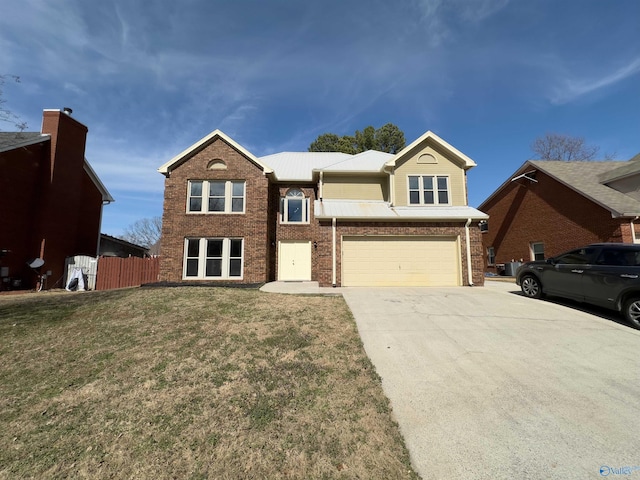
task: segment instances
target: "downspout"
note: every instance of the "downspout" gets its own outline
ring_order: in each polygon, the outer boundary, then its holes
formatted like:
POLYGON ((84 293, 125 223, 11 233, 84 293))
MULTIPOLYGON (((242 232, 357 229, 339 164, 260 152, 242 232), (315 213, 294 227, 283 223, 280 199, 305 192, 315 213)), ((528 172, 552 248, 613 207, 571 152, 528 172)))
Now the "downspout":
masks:
POLYGON ((469 217, 465 225, 466 245, 467 270, 468 276, 468 280, 469 286, 474 286, 473 281, 472 270, 471 257, 470 238, 470 234, 469 227, 472 221, 469 217))
POLYGON ((100 252, 101 238, 101 229, 103 214, 103 208, 105 205, 109 205, 111 202, 107 200, 103 200, 100 207, 99 220, 99 227, 96 252, 95 251, 95 256, 98 257, 100 252))
POLYGON ((336 220, 335 216, 332 220, 332 287, 336 287, 337 283, 336 278, 337 277, 336 272, 336 263, 337 265, 336 258, 336 220))
POLYGON ((323 171, 320 171, 319 176, 319 197, 321 203, 323 199, 323 171))
POLYGON ((638 220, 640 217, 636 216, 635 218, 630 221, 631 235, 632 238, 631 239, 633 244, 637 243, 636 240, 635 229, 634 222, 638 220))

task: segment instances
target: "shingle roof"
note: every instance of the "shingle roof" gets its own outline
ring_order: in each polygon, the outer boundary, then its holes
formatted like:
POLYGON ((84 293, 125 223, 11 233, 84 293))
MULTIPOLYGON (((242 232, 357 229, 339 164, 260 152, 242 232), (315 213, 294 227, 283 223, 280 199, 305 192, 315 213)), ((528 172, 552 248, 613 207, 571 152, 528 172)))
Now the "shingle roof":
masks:
POLYGON ((615 168, 600 175, 600 183, 608 183, 614 180, 622 178, 627 176, 634 175, 640 173, 640 153, 626 162, 620 162, 624 164, 619 167, 615 168))
POLYGON ((0 132, 0 153, 22 147, 49 140, 50 136, 46 134, 42 134, 38 132, 0 132))
POLYGON ((601 177, 614 170, 628 166, 629 162, 612 161, 594 162, 536 161, 528 161, 523 167, 530 165, 549 175, 557 180, 612 212, 614 217, 640 215, 640 201, 636 200, 630 196, 620 192, 602 183, 601 177))

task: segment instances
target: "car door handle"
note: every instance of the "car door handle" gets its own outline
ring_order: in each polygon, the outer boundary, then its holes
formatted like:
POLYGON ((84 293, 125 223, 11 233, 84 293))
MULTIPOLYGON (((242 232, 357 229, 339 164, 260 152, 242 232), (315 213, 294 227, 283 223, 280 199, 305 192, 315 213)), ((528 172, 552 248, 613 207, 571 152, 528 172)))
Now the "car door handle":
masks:
POLYGON ((635 279, 638 278, 638 275, 628 274, 621 274, 620 277, 625 278, 635 279))
POLYGON ((578 273, 580 274, 584 272, 584 270, 581 270, 575 269, 570 271, 573 273, 578 273))

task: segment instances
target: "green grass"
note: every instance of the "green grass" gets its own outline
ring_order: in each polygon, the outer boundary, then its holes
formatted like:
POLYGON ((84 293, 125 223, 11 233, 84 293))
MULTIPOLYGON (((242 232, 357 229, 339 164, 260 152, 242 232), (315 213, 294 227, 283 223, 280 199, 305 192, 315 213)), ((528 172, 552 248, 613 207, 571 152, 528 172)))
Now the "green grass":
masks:
POLYGON ((341 297, 289 296, 263 293, 253 290, 212 288, 177 288, 169 289, 130 289, 104 292, 47 293, 0 297, 0 478, 288 478, 379 478, 390 479, 417 478, 378 378, 360 342, 353 319, 341 297))

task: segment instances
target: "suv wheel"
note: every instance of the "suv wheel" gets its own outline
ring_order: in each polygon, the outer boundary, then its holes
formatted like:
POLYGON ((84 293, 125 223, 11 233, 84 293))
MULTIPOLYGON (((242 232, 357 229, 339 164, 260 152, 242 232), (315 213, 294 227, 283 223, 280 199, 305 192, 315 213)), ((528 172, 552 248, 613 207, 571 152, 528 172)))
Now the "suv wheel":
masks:
MULTIPOLYGON (((537 278, 532 275, 524 275, 521 280, 521 289, 523 293, 526 297, 533 298, 541 298, 542 294, 542 290, 541 285, 537 278)), ((638 299, 638 304, 640 308, 640 299, 638 299)))
POLYGON ((633 297, 625 302, 623 312, 625 317, 631 324, 634 328, 640 329, 640 297, 633 297))

